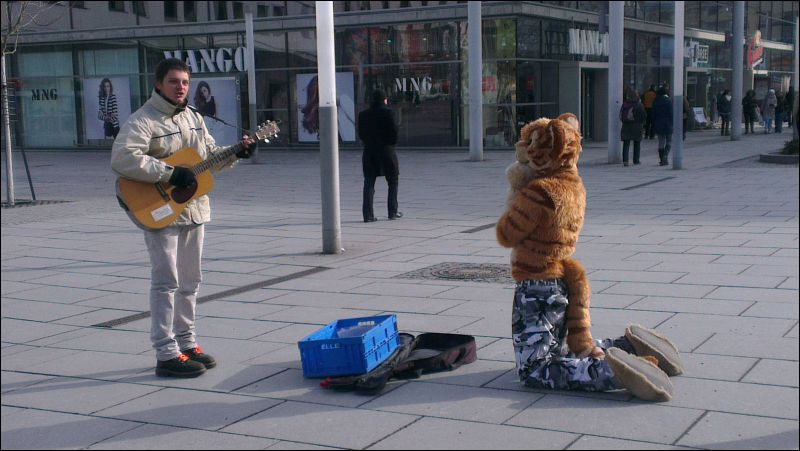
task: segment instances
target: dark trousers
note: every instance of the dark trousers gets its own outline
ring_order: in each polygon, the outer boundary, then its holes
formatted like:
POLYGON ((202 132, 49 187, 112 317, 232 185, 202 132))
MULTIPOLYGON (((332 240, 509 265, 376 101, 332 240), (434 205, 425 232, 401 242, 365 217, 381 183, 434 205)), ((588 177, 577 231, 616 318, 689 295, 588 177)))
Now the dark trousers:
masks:
POLYGON ((782 131, 783 113, 781 112, 777 112, 776 110, 775 117, 775 132, 777 133, 781 133, 782 131))
MULTIPOLYGON (((640 159, 641 141, 633 141, 633 164, 640 164, 640 159)), ((630 140, 624 140, 623 143, 623 162, 628 164, 629 158, 629 152, 630 140)))
POLYGON ((745 133, 753 133, 754 121, 754 115, 746 113, 743 114, 745 126, 745 133))
POLYGON ((654 130, 653 121, 652 108, 646 108, 646 121, 644 127, 644 137, 648 139, 653 139, 655 135, 654 130))
MULTIPOLYGON (((362 212, 364 220, 374 218, 373 201, 375 191, 374 187, 377 176, 365 176, 364 180, 362 212)), ((398 213, 398 203, 397 199, 399 176, 395 175, 393 176, 386 176, 386 180, 388 185, 388 217, 392 217, 398 213)))

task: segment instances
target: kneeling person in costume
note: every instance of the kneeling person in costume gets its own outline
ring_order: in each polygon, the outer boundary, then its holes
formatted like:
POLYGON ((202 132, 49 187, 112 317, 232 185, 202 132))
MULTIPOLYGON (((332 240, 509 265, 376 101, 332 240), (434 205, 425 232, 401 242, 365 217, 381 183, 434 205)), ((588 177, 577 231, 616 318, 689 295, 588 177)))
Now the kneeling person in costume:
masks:
POLYGON ((496 232, 498 241, 502 246, 512 248, 512 275, 517 283, 512 316, 512 334, 519 377, 527 386, 538 388, 603 391, 627 388, 636 396, 646 400, 665 401, 671 399, 673 388, 668 376, 681 374, 682 366, 678 350, 669 340, 653 331, 636 325, 629 326, 624 336, 616 339, 592 340, 589 310, 590 289, 585 270, 579 261, 572 258, 584 220, 586 197, 585 189, 577 169, 577 162, 582 149, 578 119, 569 112, 553 120, 545 118, 527 124, 521 131, 521 139, 516 145, 517 161, 505 171, 511 187, 506 209, 497 223, 496 232))

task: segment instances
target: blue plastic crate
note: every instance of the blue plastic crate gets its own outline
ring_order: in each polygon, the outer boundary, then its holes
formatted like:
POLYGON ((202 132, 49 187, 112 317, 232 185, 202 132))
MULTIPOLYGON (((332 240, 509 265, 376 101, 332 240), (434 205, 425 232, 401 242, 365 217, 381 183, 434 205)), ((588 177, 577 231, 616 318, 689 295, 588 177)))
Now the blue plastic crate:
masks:
POLYGON ((383 315, 381 316, 355 318, 338 320, 298 342, 301 358, 304 376, 308 378, 361 374, 371 371, 389 357, 400 344, 396 315, 383 315))

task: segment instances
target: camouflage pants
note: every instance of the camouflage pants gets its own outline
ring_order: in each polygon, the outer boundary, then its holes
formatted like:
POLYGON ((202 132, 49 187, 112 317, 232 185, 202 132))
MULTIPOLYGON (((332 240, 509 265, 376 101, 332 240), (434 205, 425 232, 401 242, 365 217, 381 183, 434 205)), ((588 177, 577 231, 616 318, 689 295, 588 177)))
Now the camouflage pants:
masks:
MULTIPOLYGON (((528 387, 569 390, 600 391, 614 390, 622 388, 606 360, 589 357, 579 358, 569 352, 566 343, 566 309, 569 301, 566 285, 559 278, 549 280, 527 280, 517 283, 512 314, 512 335, 519 378, 528 387)), ((625 337, 615 339, 595 340, 595 344, 605 350, 615 346, 633 354, 633 348, 625 337)))

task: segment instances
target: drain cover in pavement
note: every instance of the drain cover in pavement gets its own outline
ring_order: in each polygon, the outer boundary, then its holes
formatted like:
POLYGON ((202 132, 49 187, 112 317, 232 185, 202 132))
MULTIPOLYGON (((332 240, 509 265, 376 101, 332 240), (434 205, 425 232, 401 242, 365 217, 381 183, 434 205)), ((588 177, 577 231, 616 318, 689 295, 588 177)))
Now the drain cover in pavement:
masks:
POLYGON ((445 262, 399 275, 395 277, 402 278, 446 280, 458 280, 475 282, 498 283, 513 283, 510 272, 510 265, 504 264, 481 264, 450 262, 445 262))

